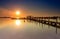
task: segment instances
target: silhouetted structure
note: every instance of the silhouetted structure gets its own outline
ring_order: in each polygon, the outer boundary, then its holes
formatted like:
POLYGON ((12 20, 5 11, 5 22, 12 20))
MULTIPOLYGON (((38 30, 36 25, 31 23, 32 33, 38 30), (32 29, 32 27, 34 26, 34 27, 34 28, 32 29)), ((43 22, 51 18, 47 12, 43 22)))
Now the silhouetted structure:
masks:
POLYGON ((58 22, 58 18, 60 18, 58 16, 50 17, 35 17, 27 16, 27 19, 30 20, 42 23, 43 24, 51 25, 52 26, 60 28, 60 22, 58 22), (57 21, 53 22, 55 21, 50 21, 50 19, 53 19, 57 21), (46 19, 48 20, 45 20, 46 19))

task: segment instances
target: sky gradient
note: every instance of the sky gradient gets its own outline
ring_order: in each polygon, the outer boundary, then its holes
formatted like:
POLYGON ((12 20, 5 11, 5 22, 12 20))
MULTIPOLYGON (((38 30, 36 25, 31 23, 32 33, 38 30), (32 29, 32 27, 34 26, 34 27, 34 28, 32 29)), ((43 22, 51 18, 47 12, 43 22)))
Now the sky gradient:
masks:
POLYGON ((14 16, 15 18, 15 11, 19 10, 21 13, 21 15, 19 16, 24 17, 29 15, 36 16, 59 16, 60 14, 60 1, 58 0, 0 0, 0 17, 3 16, 14 16))

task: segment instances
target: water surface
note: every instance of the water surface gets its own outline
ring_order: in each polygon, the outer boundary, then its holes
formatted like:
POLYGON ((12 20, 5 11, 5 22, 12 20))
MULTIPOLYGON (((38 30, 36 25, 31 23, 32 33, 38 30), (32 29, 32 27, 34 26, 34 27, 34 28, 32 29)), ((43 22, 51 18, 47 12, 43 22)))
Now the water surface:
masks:
POLYGON ((17 20, 8 19, 0 18, 0 39, 60 39, 60 29, 59 28, 53 27, 49 25, 44 24, 32 21, 26 20, 21 20, 17 19, 17 20))

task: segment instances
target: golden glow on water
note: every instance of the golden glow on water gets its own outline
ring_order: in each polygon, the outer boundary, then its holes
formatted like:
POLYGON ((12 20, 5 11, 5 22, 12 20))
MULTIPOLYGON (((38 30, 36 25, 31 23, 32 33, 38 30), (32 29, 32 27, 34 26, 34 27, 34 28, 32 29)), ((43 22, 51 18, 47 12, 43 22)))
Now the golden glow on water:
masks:
POLYGON ((22 20, 16 19, 14 22, 15 27, 14 25, 15 30, 18 29, 22 30, 24 28, 23 24, 24 24, 22 20))
POLYGON ((20 26, 21 25, 21 21, 20 20, 16 20, 15 22, 17 26, 20 26))

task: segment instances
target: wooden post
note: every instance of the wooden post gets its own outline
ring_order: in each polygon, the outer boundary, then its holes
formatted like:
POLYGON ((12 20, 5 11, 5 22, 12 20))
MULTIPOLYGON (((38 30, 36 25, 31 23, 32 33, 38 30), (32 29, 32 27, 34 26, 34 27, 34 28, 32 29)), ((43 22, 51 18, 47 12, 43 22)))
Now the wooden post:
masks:
MULTIPOLYGON (((48 25, 50 22, 49 23, 50 20, 50 16, 48 19, 48 25)), ((48 27, 49 28, 50 28, 49 24, 48 27)))
MULTIPOLYGON (((57 16, 56 19, 56 26, 57 26, 58 18, 57 16)), ((57 27, 56 28, 56 35, 57 33, 57 27)))

